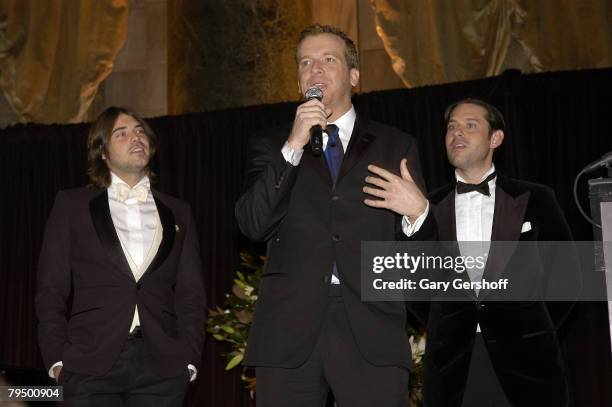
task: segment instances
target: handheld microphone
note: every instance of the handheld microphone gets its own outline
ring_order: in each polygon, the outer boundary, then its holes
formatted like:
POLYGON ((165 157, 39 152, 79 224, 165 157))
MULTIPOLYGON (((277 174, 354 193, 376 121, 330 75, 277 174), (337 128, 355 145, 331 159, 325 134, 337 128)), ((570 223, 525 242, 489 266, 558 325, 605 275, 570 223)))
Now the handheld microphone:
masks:
MULTIPOLYGON (((322 129, 320 125, 316 125, 311 128, 310 135, 310 141, 311 149, 313 156, 317 157, 321 155, 323 146, 322 137, 322 129)), ((314 99, 321 101, 324 95, 322 90, 318 86, 313 86, 306 91, 304 96, 307 101, 314 99)))

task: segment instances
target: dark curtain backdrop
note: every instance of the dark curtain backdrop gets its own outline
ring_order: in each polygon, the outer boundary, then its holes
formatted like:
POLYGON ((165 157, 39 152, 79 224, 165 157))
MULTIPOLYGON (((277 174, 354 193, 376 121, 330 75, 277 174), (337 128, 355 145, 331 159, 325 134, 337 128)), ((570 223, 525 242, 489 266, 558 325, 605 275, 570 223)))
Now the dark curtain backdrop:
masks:
MULTIPOLYGON (((460 98, 471 96, 481 97, 498 106, 505 115, 508 126, 505 142, 495 159, 498 169, 510 175, 549 185, 554 188, 577 240, 592 240, 591 227, 581 218, 573 201, 571 189, 573 178, 584 165, 612 149, 610 90, 612 86, 612 69, 527 75, 511 70, 498 77, 467 82, 405 90, 386 91, 355 96, 354 103, 359 113, 402 129, 418 138, 423 170, 430 190, 449 181, 452 173, 446 159, 443 142, 443 111, 447 105, 460 98)), ((36 265, 45 223, 57 190, 86 185, 85 138, 89 125, 18 126, 0 131, 0 310, 0 367, 30 369, 44 376, 37 343, 33 300, 35 291, 36 265)), ((161 139, 155 166, 159 175, 158 189, 184 199, 191 204, 198 227, 209 306, 221 305, 230 288, 240 249, 261 250, 262 246, 247 241, 238 231, 233 213, 233 206, 241 191, 247 137, 260 130, 292 120, 296 104, 284 103, 149 120, 161 139)), ((612 380, 607 333, 607 311, 604 303, 580 303, 575 309, 562 334, 569 363, 569 375, 577 406, 612 406, 611 386, 612 380)), ((224 372, 225 360, 218 355, 228 348, 208 337, 203 364, 197 383, 189 391, 187 406, 253 406, 236 372, 224 372)), ((580 194, 586 197, 586 188, 583 180, 580 194)))

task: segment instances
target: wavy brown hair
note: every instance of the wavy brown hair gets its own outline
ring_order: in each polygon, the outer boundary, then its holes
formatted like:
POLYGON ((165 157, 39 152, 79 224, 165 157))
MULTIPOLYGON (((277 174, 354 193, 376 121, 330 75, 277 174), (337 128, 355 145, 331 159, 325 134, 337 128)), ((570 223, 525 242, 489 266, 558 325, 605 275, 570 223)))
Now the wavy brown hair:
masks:
POLYGON ((112 106, 104 110, 93 123, 89 132, 87 142, 88 166, 87 173, 92 184, 100 188, 107 188, 111 183, 111 177, 110 170, 106 162, 102 157, 103 154, 108 155, 107 146, 110 140, 115 123, 120 114, 124 114, 133 117, 143 128, 148 139, 149 145, 150 157, 149 162, 145 168, 145 172, 152 182, 155 180, 155 175, 150 166, 156 150, 157 142, 157 137, 147 122, 134 112, 125 108, 112 106))

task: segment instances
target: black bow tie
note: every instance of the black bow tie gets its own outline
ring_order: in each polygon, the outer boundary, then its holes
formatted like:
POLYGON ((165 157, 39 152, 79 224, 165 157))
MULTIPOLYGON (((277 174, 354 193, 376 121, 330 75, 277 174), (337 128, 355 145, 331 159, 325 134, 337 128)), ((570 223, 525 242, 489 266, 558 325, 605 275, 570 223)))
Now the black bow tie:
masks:
POLYGON ((456 189, 458 194, 461 194, 470 192, 475 191, 479 192, 484 195, 490 196, 490 194, 488 182, 496 177, 496 172, 491 173, 485 180, 478 184, 470 184, 464 183, 460 181, 457 181, 456 189))

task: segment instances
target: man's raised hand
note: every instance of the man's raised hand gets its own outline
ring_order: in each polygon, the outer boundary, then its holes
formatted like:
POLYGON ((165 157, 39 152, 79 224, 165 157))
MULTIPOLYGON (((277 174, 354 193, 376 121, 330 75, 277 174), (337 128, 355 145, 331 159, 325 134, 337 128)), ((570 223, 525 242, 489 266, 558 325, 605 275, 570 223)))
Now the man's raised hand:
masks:
POLYGON ((413 221, 425 211, 427 206, 427 200, 414 181, 407 167, 407 161, 404 157, 400 164, 400 177, 384 169, 374 165, 369 165, 368 169, 373 175, 366 176, 363 192, 378 199, 365 198, 364 202, 366 205, 377 208, 385 208, 404 216, 407 216, 411 222, 413 221))

